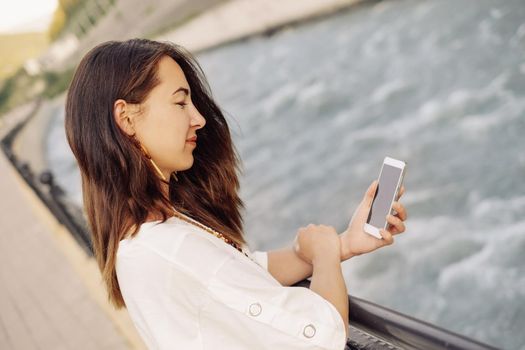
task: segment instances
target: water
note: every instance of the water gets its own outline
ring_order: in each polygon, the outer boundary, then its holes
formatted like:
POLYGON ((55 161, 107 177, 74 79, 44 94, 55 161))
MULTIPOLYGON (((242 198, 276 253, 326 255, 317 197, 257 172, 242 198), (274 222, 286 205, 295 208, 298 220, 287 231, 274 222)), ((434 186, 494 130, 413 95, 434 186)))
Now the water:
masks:
MULTIPOLYGON (((209 79, 216 98, 225 111, 244 164, 241 195, 246 204, 245 225, 248 240, 256 249, 272 249, 291 243, 297 228, 312 223, 332 224, 342 233, 369 184, 378 176, 382 160, 386 155, 407 161, 406 192, 401 201, 408 211, 407 229, 393 245, 343 263, 349 293, 505 349, 525 349, 525 183, 525 3, 520 0, 494 1, 432 1, 398 0, 373 4, 280 32, 269 38, 255 38, 197 56, 209 79)), ((49 138, 49 159, 73 198, 80 202, 80 181, 62 138, 49 138)), ((63 128, 60 117, 55 120, 55 130, 63 128)))

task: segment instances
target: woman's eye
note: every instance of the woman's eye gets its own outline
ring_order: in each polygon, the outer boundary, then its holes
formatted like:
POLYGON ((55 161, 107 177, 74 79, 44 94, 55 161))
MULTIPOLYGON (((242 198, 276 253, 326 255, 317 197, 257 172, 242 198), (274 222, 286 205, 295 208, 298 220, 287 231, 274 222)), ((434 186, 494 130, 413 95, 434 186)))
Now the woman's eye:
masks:
POLYGON ((184 105, 185 106, 188 104, 186 103, 177 103, 177 105, 181 106, 181 109, 184 109, 184 105))

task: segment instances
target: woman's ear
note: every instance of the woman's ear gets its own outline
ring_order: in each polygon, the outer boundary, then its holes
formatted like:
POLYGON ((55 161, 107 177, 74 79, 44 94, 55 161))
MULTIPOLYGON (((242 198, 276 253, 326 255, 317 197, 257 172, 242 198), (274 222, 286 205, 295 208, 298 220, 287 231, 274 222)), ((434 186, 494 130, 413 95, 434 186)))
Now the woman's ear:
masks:
POLYGON ((130 112, 130 106, 125 100, 121 99, 117 99, 114 103, 114 110, 113 114, 114 114, 115 121, 122 131, 124 131, 127 135, 131 136, 135 134, 134 122, 132 114, 130 112))

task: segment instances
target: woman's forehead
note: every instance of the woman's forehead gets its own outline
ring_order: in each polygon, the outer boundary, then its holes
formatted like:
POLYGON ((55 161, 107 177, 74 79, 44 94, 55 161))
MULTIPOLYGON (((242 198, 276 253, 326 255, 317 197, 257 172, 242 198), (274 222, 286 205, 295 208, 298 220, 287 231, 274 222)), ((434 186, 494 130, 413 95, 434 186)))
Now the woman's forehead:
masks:
POLYGON ((189 88, 188 84, 183 71, 178 63, 172 58, 168 56, 165 56, 160 59, 158 69, 158 78, 160 79, 160 83, 165 85, 169 85, 176 88, 180 87, 189 88))

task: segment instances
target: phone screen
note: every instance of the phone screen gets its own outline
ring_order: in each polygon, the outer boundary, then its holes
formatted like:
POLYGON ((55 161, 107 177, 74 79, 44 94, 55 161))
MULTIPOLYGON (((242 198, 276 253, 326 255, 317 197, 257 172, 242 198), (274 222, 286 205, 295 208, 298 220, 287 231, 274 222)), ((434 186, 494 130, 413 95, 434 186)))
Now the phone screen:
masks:
POLYGON ((367 221, 367 223, 377 228, 384 228, 386 223, 386 215, 390 213, 391 206, 402 169, 385 164, 383 164, 382 170, 380 176, 378 185, 367 221))

